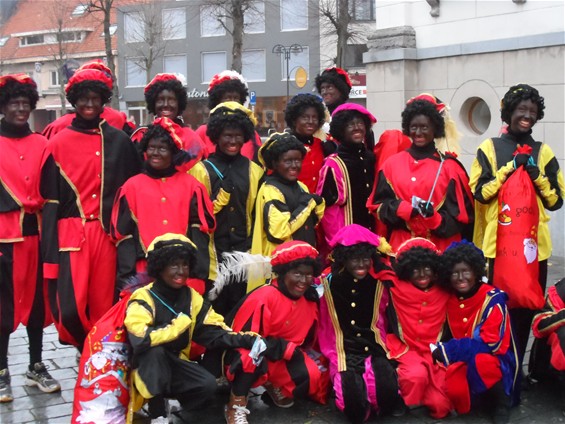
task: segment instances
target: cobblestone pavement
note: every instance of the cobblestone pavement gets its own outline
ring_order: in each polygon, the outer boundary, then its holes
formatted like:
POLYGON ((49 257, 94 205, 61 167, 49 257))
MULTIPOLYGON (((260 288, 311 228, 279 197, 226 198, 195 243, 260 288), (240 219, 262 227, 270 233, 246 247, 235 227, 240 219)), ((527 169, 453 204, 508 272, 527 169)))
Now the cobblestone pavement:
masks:
MULTIPOLYGON (((43 359, 54 378, 58 379, 62 387, 61 393, 45 394, 35 387, 27 387, 24 383, 24 376, 28 361, 27 335, 24 328, 20 327, 11 337, 9 349, 9 367, 12 378, 14 401, 10 403, 0 404, 0 424, 21 423, 69 423, 72 411, 73 391, 77 375, 76 349, 59 344, 57 334, 52 325, 45 330, 43 359)), ((262 402, 260 394, 262 389, 258 389, 250 397, 249 407, 251 411, 249 418, 250 423, 291 424, 295 423, 312 424, 332 423, 343 424, 348 423, 335 409, 332 405, 321 406, 310 402, 298 402, 290 409, 280 409, 262 402)), ((565 423, 565 417, 562 413, 558 398, 554 389, 539 385, 528 388, 522 393, 522 404, 513 409, 511 415, 511 423, 565 423)), ((227 394, 218 394, 204 411, 190 419, 189 423, 208 424, 223 424, 223 406, 227 399, 227 394)), ((388 417, 375 418, 371 421, 386 424, 417 423, 425 424, 439 422, 429 417, 424 408, 416 408, 400 418, 388 417)), ((451 424, 491 423, 489 417, 479 412, 475 412, 466 416, 452 417, 440 421, 451 424)), ((552 285, 559 279, 565 276, 565 263, 552 257, 550 261, 548 285, 552 285)), ((144 418, 136 417, 135 424, 144 424, 150 421, 144 418)))

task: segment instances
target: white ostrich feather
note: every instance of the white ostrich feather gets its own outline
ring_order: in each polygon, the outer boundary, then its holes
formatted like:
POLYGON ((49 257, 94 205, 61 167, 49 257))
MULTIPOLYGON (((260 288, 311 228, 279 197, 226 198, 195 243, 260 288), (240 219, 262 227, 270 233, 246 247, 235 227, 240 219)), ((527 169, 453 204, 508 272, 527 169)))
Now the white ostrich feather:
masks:
POLYGON ((215 300, 225 285, 235 281, 242 283, 249 281, 265 280, 271 277, 271 270, 270 257, 265 256, 258 254, 253 254, 245 252, 235 251, 223 253, 223 260, 218 267, 218 276, 214 283, 212 288, 208 294, 209 300, 215 300))

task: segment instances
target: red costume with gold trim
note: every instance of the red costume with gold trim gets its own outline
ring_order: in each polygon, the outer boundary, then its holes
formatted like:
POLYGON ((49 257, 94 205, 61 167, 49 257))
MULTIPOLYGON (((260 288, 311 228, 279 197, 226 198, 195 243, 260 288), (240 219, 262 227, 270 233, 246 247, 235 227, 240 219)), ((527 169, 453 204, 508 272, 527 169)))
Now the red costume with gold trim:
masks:
POLYGON ((474 203, 467 174, 461 163, 452 156, 438 153, 433 144, 423 149, 416 150, 413 146, 407 150, 391 156, 383 165, 377 176, 373 192, 367 202, 367 206, 386 227, 388 233, 386 237, 395 251, 405 241, 414 237, 423 237, 431 240, 442 252, 451 242, 462 240, 462 234, 470 233, 474 217, 474 203), (429 198, 433 188, 432 201, 435 214, 426 219, 417 212, 414 217, 412 203, 412 196, 416 196, 426 202, 429 198), (439 176, 436 180, 439 169, 439 176))
POLYGON ((76 117, 72 126, 64 129, 51 139, 47 145, 45 163, 42 170, 41 193, 47 202, 44 208, 42 234, 42 250, 44 257, 44 277, 55 281, 49 281, 49 295, 54 318, 61 341, 81 347, 91 326, 113 305, 116 263, 116 249, 108 234, 113 202, 118 188, 129 178, 139 172, 140 166, 136 149, 125 133, 114 128, 102 119, 95 129, 80 129, 74 125, 80 123, 80 117, 76 117))
POLYGON ((111 235, 117 243, 118 265, 118 278, 123 279, 146 270, 146 260, 147 248, 156 237, 167 233, 184 234, 198 246, 196 267, 192 272, 194 276, 202 279, 215 278, 215 274, 210 276, 211 269, 215 270, 216 262, 212 233, 216 225, 213 210, 213 205, 207 194, 205 187, 192 176, 182 172, 175 172, 172 176, 158 178, 145 172, 129 179, 118 191, 112 212, 111 235))
POLYGON ((439 352, 443 362, 447 366, 446 389, 456 411, 461 414, 469 412, 472 398, 486 391, 502 380, 505 395, 517 397, 514 389, 518 374, 518 359, 513 341, 509 315, 506 305, 507 294, 487 284, 480 283, 477 292, 468 298, 462 298, 452 293, 447 305, 447 322, 452 338, 447 341, 438 343, 439 352))
POLYGON ((45 201, 39 193, 39 185, 40 171, 44 150, 47 140, 39 134, 29 132, 26 136, 18 137, 4 130, 4 119, 0 125, 0 301, 0 333, 9 334, 16 330, 20 323, 33 328, 43 328, 52 322, 51 314, 47 305, 46 288, 43 277, 39 240, 39 229, 40 211, 45 201))
MULTIPOLYGON (((250 293, 236 313, 232 327, 234 331, 252 331, 266 338, 270 337, 282 340, 281 358, 275 361, 264 359, 267 364, 265 371, 254 383, 253 387, 259 386, 268 381, 280 388, 285 397, 295 397, 309 396, 312 400, 322 403, 326 402, 328 375, 320 370, 314 359, 307 355, 305 350, 313 343, 318 319, 318 306, 316 302, 305 298, 293 299, 287 296, 279 288, 276 278, 269 285, 264 285, 250 293), (306 380, 296 378, 307 376, 306 380)), ((256 373, 256 368, 246 349, 237 349, 227 369, 227 376, 231 381, 237 372, 256 373)))

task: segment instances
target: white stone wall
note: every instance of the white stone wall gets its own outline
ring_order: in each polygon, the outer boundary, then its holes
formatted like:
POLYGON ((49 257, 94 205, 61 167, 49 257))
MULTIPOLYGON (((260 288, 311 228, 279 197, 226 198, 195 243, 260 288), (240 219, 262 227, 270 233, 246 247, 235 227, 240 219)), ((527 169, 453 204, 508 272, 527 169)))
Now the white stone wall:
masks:
POLYGON ((440 0, 440 16, 436 18, 429 16, 430 6, 423 0, 376 0, 377 29, 381 29, 406 25, 414 27, 417 34, 417 48, 428 48, 474 42, 500 40, 520 36, 552 33, 564 31, 565 2, 561 0, 548 1, 540 0, 528 0, 524 3, 515 3, 510 0, 440 0))

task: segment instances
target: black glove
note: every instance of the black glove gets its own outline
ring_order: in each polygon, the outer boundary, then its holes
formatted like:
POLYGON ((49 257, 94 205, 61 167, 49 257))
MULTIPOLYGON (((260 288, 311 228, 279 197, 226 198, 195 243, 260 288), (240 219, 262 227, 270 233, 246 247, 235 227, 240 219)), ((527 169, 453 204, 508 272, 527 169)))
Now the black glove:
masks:
POLYGON ((537 166, 531 165, 527 165, 526 164, 525 169, 529 176, 532 181, 536 180, 540 175, 540 170, 537 166))
POLYGON ((530 155, 529 155, 521 153, 519 154, 517 154, 514 159, 515 163, 515 167, 517 168, 522 165, 526 165, 527 164, 530 157, 530 155))
POLYGON ((429 217, 433 216, 435 211, 433 206, 432 203, 429 203, 423 201, 419 203, 418 207, 420 215, 425 218, 429 218, 429 217))
POLYGON ((440 363, 444 364, 444 360, 442 352, 440 348, 439 347, 432 352, 432 357, 434 360, 434 362, 440 363))
POLYGON ((311 199, 313 198, 311 193, 307 192, 302 192, 299 197, 299 204, 303 207, 307 206, 311 199))
POLYGON ((233 193, 234 189, 234 186, 230 179, 222 179, 220 185, 221 189, 222 189, 227 193, 233 193))
POLYGON ((283 358, 287 343, 284 339, 275 337, 269 336, 270 337, 264 338, 267 348, 264 353, 265 357, 270 360, 275 361, 281 360, 283 358))
POLYGON ((312 198, 315 200, 316 204, 316 205, 320 205, 323 201, 323 198, 320 196, 316 194, 311 194, 312 198))

